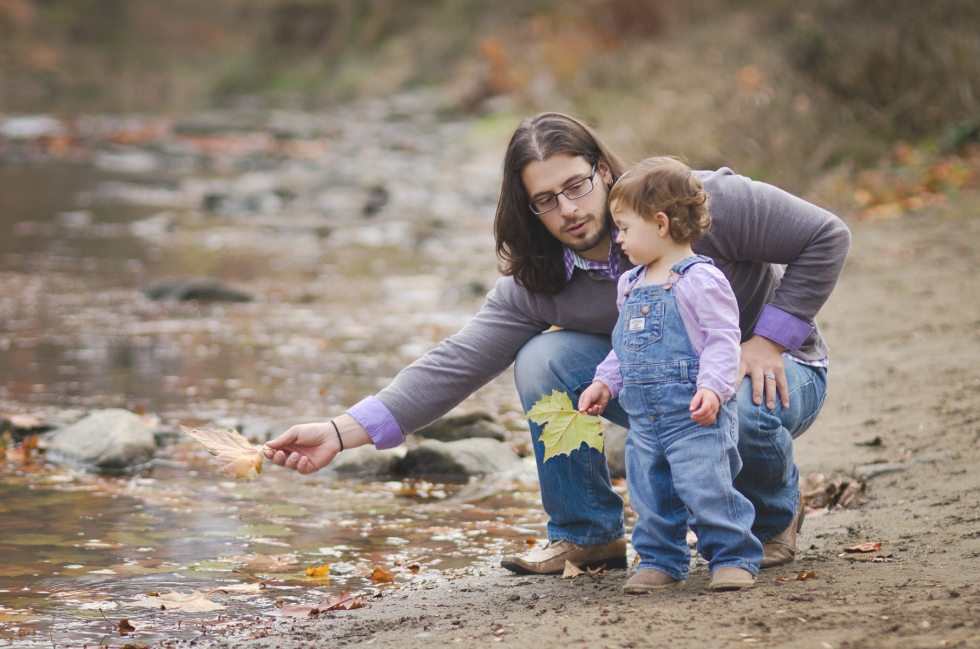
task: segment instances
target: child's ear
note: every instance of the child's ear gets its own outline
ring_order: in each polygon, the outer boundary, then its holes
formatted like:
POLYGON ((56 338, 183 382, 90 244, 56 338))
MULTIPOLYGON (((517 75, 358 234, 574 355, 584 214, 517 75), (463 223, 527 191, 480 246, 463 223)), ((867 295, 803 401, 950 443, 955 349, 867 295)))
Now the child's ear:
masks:
POLYGON ((654 216, 659 236, 664 237, 669 236, 670 229, 669 218, 665 213, 661 211, 654 216))

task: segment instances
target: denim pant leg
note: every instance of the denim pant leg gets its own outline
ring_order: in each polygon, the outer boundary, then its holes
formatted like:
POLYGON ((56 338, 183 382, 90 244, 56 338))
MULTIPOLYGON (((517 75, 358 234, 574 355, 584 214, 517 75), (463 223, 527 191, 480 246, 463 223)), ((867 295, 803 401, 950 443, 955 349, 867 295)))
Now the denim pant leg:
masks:
MULTIPOLYGON (((622 537, 625 533, 622 498, 612 490, 605 455, 592 448, 582 447, 568 455, 560 455, 543 462, 544 445, 539 441, 541 427, 529 421, 541 489, 543 506, 550 518, 547 537, 552 540, 565 540, 582 545, 604 544, 622 537)), ((583 389, 592 383, 596 367, 611 350, 610 337, 569 331, 555 331, 538 335, 528 342, 517 355, 514 371, 518 391, 525 413, 544 395, 550 395, 554 389, 568 393, 574 406, 583 389)), ((616 402, 611 402, 604 416, 617 423, 625 423, 628 418, 616 402)))
POLYGON ((734 402, 722 406, 714 423, 706 427, 689 419, 686 409, 682 409, 662 424, 661 441, 671 472, 673 485, 680 498, 692 513, 689 524, 697 530, 699 552, 707 560, 712 573, 722 567, 736 567, 757 574, 763 557, 763 545, 751 532, 755 511, 748 499, 733 488, 733 476, 738 474, 742 464, 736 448, 737 406, 734 402))
POLYGON ((671 467, 652 425, 644 422, 639 425, 631 425, 626 441, 626 456, 627 479, 631 505, 638 517, 632 532, 632 545, 641 558, 636 570, 654 569, 680 580, 687 579, 691 555, 686 542, 689 512, 673 488, 671 467))
POLYGON ((807 366, 791 361, 786 361, 786 375, 789 388, 790 407, 784 409, 777 397, 775 409, 769 410, 764 402, 757 406, 752 401, 751 380, 746 376, 738 391, 739 417, 739 433, 738 450, 743 462, 743 468, 734 481, 735 488, 748 498, 755 509, 755 522, 751 531, 764 543, 785 531, 794 518, 799 500, 799 474, 793 459, 793 440, 807 430, 816 418, 823 404, 826 393, 827 380, 826 369, 807 366))

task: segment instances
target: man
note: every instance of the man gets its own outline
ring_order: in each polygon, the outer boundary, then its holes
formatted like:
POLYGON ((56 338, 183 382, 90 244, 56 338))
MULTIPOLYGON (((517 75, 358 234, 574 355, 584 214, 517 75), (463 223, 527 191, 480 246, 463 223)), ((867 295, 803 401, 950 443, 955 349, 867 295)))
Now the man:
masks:
MULTIPOLYGON (((505 154, 502 189, 495 220, 495 237, 504 275, 487 297, 485 306, 463 329, 399 373, 382 392, 366 398, 332 422, 296 425, 268 444, 267 454, 275 463, 307 474, 325 467, 342 449, 372 443, 380 449, 399 445, 408 434, 436 420, 514 362, 517 387, 525 410, 554 389, 568 393, 574 403, 611 347, 610 334, 616 322, 616 278, 630 266, 616 245, 607 203, 608 192, 625 167, 586 125, 564 114, 544 113, 521 122, 505 154)), ((837 216, 778 189, 722 170, 697 173, 709 196, 713 227, 693 251, 711 257, 731 282, 739 304, 742 352, 739 374, 739 449, 744 465, 734 484, 755 506, 754 534, 764 543, 764 568, 793 561, 803 514, 792 442, 810 426, 820 410, 826 390, 827 348, 813 320, 837 282, 849 247, 850 233, 837 216)), ((604 455, 590 447, 544 462, 539 426, 530 424, 544 507, 549 516, 547 546, 522 556, 504 557, 501 566, 522 574, 560 574, 567 560, 580 566, 626 567, 626 547, 621 498, 612 490, 604 455)), ((617 424, 627 425, 626 413, 612 400, 603 415, 617 424)))

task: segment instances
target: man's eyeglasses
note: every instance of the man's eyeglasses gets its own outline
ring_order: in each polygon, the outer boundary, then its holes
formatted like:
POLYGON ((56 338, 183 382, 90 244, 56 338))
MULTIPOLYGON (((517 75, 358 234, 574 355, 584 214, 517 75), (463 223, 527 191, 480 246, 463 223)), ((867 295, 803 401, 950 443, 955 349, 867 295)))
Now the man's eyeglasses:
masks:
MULTIPOLYGON (((575 200, 583 197, 593 191, 594 187, 593 179, 597 171, 597 165, 593 165, 590 175, 586 178, 576 182, 558 193, 565 195, 569 200, 575 200)), ((559 206, 558 194, 551 194, 551 195, 537 199, 528 204, 533 214, 540 215, 552 211, 559 206)))

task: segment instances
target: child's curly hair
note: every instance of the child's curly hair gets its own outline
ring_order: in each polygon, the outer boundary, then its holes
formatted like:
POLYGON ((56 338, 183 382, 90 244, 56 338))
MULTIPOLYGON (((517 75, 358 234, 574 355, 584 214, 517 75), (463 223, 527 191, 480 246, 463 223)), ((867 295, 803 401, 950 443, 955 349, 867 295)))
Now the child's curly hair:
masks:
POLYGON ((694 243, 708 231, 712 221, 708 213, 709 199, 700 180, 695 177, 686 163, 672 156, 656 156, 644 160, 623 174, 612 188, 608 199, 611 210, 629 210, 649 221, 659 212, 664 212, 668 217, 671 238, 678 243, 694 243))

